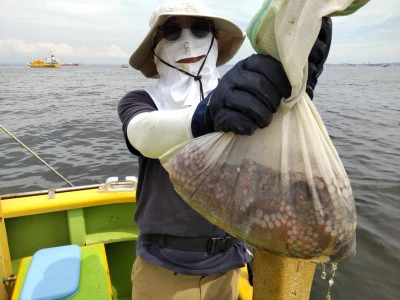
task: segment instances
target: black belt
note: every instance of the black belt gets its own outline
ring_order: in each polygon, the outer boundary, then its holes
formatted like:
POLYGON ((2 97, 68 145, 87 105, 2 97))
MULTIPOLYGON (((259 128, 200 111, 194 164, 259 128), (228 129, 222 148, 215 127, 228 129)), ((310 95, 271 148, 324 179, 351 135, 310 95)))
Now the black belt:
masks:
POLYGON ((222 238, 218 237, 208 238, 210 237, 181 237, 159 234, 142 234, 141 236, 144 240, 156 245, 161 248, 175 249, 176 250, 197 252, 220 253, 225 252, 231 248, 234 245, 240 241, 232 236, 227 236, 222 238))

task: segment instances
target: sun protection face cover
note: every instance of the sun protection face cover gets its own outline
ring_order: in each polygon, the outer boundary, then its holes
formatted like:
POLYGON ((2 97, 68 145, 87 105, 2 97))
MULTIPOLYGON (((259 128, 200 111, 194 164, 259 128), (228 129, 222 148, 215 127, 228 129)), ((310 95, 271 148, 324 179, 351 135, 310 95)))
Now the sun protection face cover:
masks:
MULTIPOLYGON (((187 68, 192 64, 178 64, 177 61, 189 58, 193 58, 204 55, 204 57, 207 53, 211 43, 212 34, 210 32, 205 38, 199 38, 194 36, 189 29, 183 29, 181 35, 178 39, 173 41, 169 41, 164 38, 159 42, 155 50, 156 55, 168 63, 191 73, 195 72, 199 70, 192 70, 192 72, 187 68)), ((156 67, 159 60, 155 57, 155 61, 156 67)), ((217 44, 217 41, 214 41, 214 44, 217 44)))
MULTIPOLYGON (((156 57, 153 57, 157 70, 160 75, 157 85, 151 88, 145 89, 150 95, 159 110, 180 109, 184 107, 198 104, 201 98, 200 87, 199 81, 195 81, 193 77, 187 75, 165 64, 156 57)), ((175 67, 196 76, 204 60, 204 58, 194 63, 178 63, 177 61, 188 58, 192 58, 206 55, 211 44, 212 34, 204 38, 195 38, 188 29, 184 29, 179 39, 171 42, 162 39, 155 48, 155 52, 161 59, 175 67)), ((218 85, 219 72, 216 65, 218 54, 218 42, 214 39, 213 44, 200 73, 203 86, 204 96, 205 96, 218 85)))

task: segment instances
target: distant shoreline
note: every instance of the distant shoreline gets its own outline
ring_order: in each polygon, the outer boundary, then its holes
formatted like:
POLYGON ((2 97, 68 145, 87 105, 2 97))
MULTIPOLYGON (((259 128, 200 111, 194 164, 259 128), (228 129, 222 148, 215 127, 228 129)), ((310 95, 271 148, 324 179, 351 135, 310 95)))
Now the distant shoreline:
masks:
MULTIPOLYGON (((389 62, 387 63, 336 63, 338 64, 332 63, 327 63, 324 65, 329 66, 352 66, 350 67, 357 66, 385 66, 383 67, 392 66, 400 66, 400 62, 389 62)), ((79 66, 116 66, 120 67, 122 63, 99 63, 83 64, 79 63, 79 66)), ((0 66, 26 66, 28 67, 26 63, 0 63, 0 66)), ((227 64, 223 66, 232 66, 235 64, 227 64)))

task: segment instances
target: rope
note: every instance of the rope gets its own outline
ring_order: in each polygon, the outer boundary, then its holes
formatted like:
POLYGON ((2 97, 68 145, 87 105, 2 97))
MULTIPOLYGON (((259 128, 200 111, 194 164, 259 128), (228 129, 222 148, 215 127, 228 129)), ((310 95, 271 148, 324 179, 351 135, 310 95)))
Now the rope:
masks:
POLYGON ((2 125, 0 125, 0 128, 5 132, 12 138, 17 142, 24 148, 29 151, 29 152, 46 166, 57 175, 61 178, 72 187, 74 186, 73 184, 64 177, 52 167, 41 158, 22 142, 9 131, 2 125))

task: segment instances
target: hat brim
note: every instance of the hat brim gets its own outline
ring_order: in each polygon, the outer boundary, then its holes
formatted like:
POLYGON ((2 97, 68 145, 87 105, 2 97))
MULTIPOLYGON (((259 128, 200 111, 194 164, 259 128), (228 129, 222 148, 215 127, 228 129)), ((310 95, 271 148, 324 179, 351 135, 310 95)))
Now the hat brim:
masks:
POLYGON ((217 37, 219 42, 220 48, 217 61, 217 66, 225 64, 235 55, 241 46, 245 38, 245 35, 239 27, 233 23, 225 19, 211 15, 205 15, 182 13, 169 14, 165 13, 158 16, 156 21, 145 37, 143 41, 133 53, 129 60, 129 64, 134 68, 142 72, 147 78, 157 78, 159 77, 153 57, 152 46, 153 38, 158 27, 163 24, 169 17, 182 15, 186 16, 203 17, 207 19, 212 20, 217 31, 217 37))

